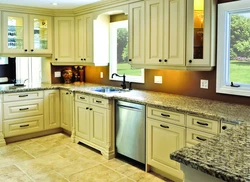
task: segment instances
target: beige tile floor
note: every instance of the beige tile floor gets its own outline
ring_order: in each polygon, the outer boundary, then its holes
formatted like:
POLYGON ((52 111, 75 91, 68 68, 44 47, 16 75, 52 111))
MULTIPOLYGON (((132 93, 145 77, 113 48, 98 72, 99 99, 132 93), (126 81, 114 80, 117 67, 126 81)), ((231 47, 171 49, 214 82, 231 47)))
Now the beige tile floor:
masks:
POLYGON ((87 147, 74 143, 72 143, 70 137, 61 133, 56 134, 18 142, 9 144, 0 148, 0 181, 9 182, 35 182, 33 181, 42 182, 73 182, 77 181, 82 182, 109 182, 113 181, 118 182, 130 182, 134 181, 147 182, 159 182, 168 181, 168 180, 157 175, 145 172, 121 160, 117 159, 106 160, 101 154, 87 147))

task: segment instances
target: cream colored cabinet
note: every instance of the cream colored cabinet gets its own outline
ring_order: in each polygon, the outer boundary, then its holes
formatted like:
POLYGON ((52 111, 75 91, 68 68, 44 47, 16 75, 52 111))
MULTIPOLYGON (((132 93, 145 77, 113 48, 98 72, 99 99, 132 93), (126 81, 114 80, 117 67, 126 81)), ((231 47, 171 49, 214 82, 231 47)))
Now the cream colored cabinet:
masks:
POLYGON ((74 62, 74 54, 75 50, 74 43, 74 17, 54 17, 54 48, 53 63, 58 63, 60 64, 74 62))
POLYGON ((35 91, 31 92, 9 93, 3 94, 3 110, 2 108, 3 114, 2 116, 3 120, 3 132, 5 137, 9 137, 14 136, 25 134, 32 133, 44 130, 43 109, 44 109, 43 100, 43 91, 35 91))
POLYGON ((144 64, 145 55, 144 54, 144 49, 145 47, 144 42, 145 36, 144 38, 145 25, 144 21, 145 17, 144 12, 144 2, 139 2, 135 3, 129 4, 129 12, 128 16, 129 30, 129 63, 133 65, 140 64, 144 64))
POLYGON ((114 127, 111 121, 111 110, 110 106, 111 104, 108 99, 99 98, 83 94, 76 93, 75 96, 75 127, 74 125, 75 131, 75 138, 76 142, 80 141, 96 149, 101 151, 101 152, 105 158, 109 159, 114 157, 114 127))
POLYGON ((180 168, 180 164, 170 159, 170 154, 175 151, 185 146, 185 115, 183 114, 170 111, 162 109, 159 109, 152 107, 147 106, 147 116, 146 120, 147 124, 147 131, 146 135, 147 139, 147 164, 152 167, 150 169, 156 172, 160 171, 166 177, 175 181, 183 181, 183 174, 180 168))
POLYGON ((215 23, 216 19, 216 0, 187 0, 187 31, 186 54, 186 65, 188 69, 207 70, 211 70, 215 65, 215 35, 216 27, 215 23))
MULTIPOLYGON (((0 146, 2 146, 6 145, 6 143, 4 139, 3 123, 3 118, 1 117, 0 118, 0 146)), ((3 96, 4 95, 0 94, 0 116, 2 116, 3 116, 2 109, 2 104, 3 96)))
POLYGON ((75 42, 76 50, 75 55, 77 63, 78 62, 89 63, 93 63, 93 18, 92 14, 87 14, 81 16, 75 17, 75 42))
POLYGON ((59 106, 60 102, 59 97, 60 99, 59 90, 45 90, 44 93, 44 119, 45 129, 50 129, 59 128, 60 126, 60 108, 59 106))
POLYGON ((52 54, 52 18, 48 16, 31 15, 27 14, 7 12, 3 12, 3 20, 2 24, 3 28, 3 39, 2 52, 5 53, 32 54, 52 54))
POLYGON ((145 58, 146 65, 152 65, 152 68, 160 68, 164 66, 185 66, 185 28, 186 20, 185 22, 186 14, 186 5, 185 0, 145 0, 145 19, 146 23, 145 30, 146 34, 145 39, 146 40, 145 45, 146 45, 145 58))
POLYGON ((213 137, 214 136, 220 132, 220 122, 218 121, 211 120, 193 116, 187 115, 187 127, 186 146, 188 146, 189 147, 197 144, 201 142, 205 141, 209 138, 213 137))
POLYGON ((61 121, 61 127, 64 129, 69 131, 70 132, 72 131, 73 113, 73 93, 72 91, 64 90, 60 90, 60 107, 61 117, 60 115, 61 121))

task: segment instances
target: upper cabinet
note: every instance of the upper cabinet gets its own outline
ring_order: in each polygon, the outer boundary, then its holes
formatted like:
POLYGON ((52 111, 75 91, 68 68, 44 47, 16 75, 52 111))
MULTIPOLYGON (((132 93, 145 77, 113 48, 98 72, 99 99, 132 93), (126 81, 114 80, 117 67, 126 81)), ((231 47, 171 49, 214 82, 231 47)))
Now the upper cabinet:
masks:
POLYGON ((54 54, 53 58, 52 63, 57 64, 66 64, 74 62, 74 51, 75 53, 74 44, 74 17, 55 17, 54 20, 54 54))
POLYGON ((145 42, 146 48, 145 61, 147 65, 164 66, 184 66, 185 64, 185 17, 185 0, 145 0, 146 11, 145 16, 146 22, 146 26, 145 30, 146 34, 146 44, 145 42))
POLYGON ((32 55, 37 54, 52 54, 52 21, 51 17, 47 16, 32 15, 17 13, 3 12, 2 23, 2 32, 3 30, 2 39, 3 37, 2 44, 2 53, 6 54, 28 54, 32 55))
POLYGON ((80 16, 79 16, 75 18, 75 40, 76 50, 75 54, 76 60, 77 62, 88 63, 93 63, 93 18, 92 14, 88 14, 80 16))
POLYGON ((144 52, 144 25, 145 27, 144 18, 144 2, 142 1, 143 2, 132 3, 134 4, 129 4, 128 16, 129 30, 129 62, 132 64, 144 64, 145 57, 144 52))
POLYGON ((188 69, 195 70, 211 70, 215 64, 215 31, 216 9, 216 0, 187 0, 187 32, 186 55, 186 65, 188 69))

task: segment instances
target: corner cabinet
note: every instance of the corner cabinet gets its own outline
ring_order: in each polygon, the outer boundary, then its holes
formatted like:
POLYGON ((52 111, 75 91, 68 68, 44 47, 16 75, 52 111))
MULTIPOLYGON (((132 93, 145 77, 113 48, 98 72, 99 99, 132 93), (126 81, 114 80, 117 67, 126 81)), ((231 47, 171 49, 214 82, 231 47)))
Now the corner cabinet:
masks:
POLYGON ((73 97, 73 93, 72 91, 64 90, 60 90, 60 102, 61 120, 61 128, 62 128, 70 132, 72 131, 73 115, 73 101, 74 103, 73 97))
POLYGON ((71 63, 71 64, 75 61, 74 58, 74 54, 75 50, 74 45, 74 17, 54 17, 54 53, 53 57, 52 64, 64 64, 71 63))
POLYGON ((185 66, 185 28, 186 20, 185 22, 186 14, 186 0, 145 0, 145 14, 146 26, 145 30, 146 36, 145 35, 146 40, 145 44, 146 46, 145 51, 146 49, 145 60, 146 66, 150 64, 152 68, 162 68, 165 66, 185 66))
POLYGON ((75 51, 76 62, 87 63, 93 63, 93 18, 92 14, 88 14, 76 17, 75 18, 75 39, 76 53, 75 51))
POLYGON ((129 27, 129 63, 134 65, 137 64, 144 64, 144 58, 145 60, 144 51, 144 25, 145 27, 144 18, 144 1, 130 4, 129 5, 128 19, 129 27))
POLYGON ((215 65, 215 34, 216 28, 215 30, 216 24, 215 25, 216 17, 216 0, 187 0, 187 32, 186 55, 186 63, 187 69, 192 70, 211 70, 215 65))

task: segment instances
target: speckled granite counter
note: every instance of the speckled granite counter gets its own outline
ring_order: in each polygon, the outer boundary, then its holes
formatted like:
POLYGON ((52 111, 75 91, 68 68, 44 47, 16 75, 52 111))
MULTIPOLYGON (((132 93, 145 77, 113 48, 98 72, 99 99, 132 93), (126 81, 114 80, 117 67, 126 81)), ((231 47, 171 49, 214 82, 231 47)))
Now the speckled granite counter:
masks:
POLYGON ((184 148, 171 154, 172 159, 191 167, 199 170, 216 177, 228 181, 250 181, 250 124, 249 120, 250 106, 234 104, 191 97, 155 92, 135 90, 120 92, 122 93, 102 93, 93 91, 93 88, 100 87, 106 87, 105 85, 101 85, 88 83, 78 85, 74 84, 52 84, 30 85, 23 87, 14 88, 11 86, 0 86, 0 93, 22 92, 29 91, 53 89, 68 89, 72 91, 93 95, 106 98, 111 98, 140 103, 155 107, 166 109, 173 111, 189 114, 219 121, 220 119, 231 121, 246 121, 244 124, 236 126, 235 128, 227 130, 226 132, 214 137, 191 148, 184 148))

